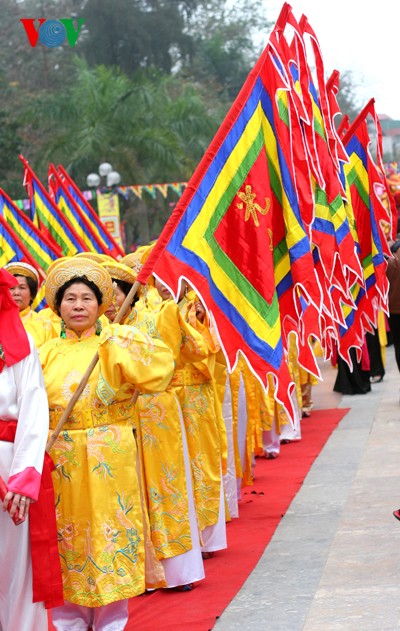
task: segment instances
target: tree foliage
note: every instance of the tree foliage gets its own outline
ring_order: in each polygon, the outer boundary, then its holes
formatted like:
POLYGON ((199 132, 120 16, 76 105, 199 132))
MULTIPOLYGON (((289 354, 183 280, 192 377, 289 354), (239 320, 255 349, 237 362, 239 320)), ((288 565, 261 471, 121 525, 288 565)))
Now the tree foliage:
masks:
MULTIPOLYGON (((10 85, 18 88, 20 92, 31 94, 39 90, 57 90, 71 80, 73 68, 72 61, 75 52, 79 49, 80 37, 76 48, 71 49, 67 41, 55 48, 49 48, 39 43, 33 48, 30 44, 20 18, 36 18, 56 19, 64 17, 72 17, 76 14, 77 4, 76 0, 1 0, 2 35, 0 42, 0 68, 4 73, 10 85)), ((34 27, 38 27, 37 20, 34 27)))
POLYGON ((253 65, 261 52, 261 43, 256 36, 258 32, 266 33, 272 25, 261 12, 260 3, 253 0, 239 0, 234 3, 221 2, 217 0, 213 0, 205 3, 200 3, 193 15, 189 19, 188 29, 193 38, 193 53, 191 57, 181 60, 185 71, 197 81, 210 86, 218 98, 230 103, 234 99, 243 84, 250 69, 253 65))
POLYGON ((120 70, 99 66, 92 69, 84 61, 77 59, 73 85, 50 96, 39 93, 25 117, 30 123, 32 134, 46 126, 46 138, 42 139, 41 155, 34 155, 35 162, 45 167, 50 160, 62 162, 78 180, 97 167, 98 163, 105 160, 110 161, 121 173, 125 182, 143 183, 188 177, 204 151, 212 134, 216 129, 216 124, 207 112, 207 105, 193 86, 183 81, 163 75, 156 71, 149 73, 140 72, 131 79, 120 70))
POLYGON ((83 47, 83 53, 91 65, 117 66, 129 74, 141 68, 154 66, 167 73, 171 72, 174 61, 174 52, 182 56, 190 55, 192 51, 192 38, 185 30, 187 18, 198 4, 198 0, 112 0, 87 0, 83 9, 83 16, 89 32, 83 47))
MULTIPOLYGON (((63 164, 82 188, 86 187, 86 175, 96 170, 101 161, 110 161, 121 174, 123 185, 188 180, 261 51, 261 32, 266 36, 271 25, 257 0, 88 0, 2 0, 2 36, 0 40, 0 82, 3 100, 0 110, 0 185, 14 197, 23 197, 22 170, 17 157, 22 152, 45 183, 49 161, 63 164), (39 41, 35 47, 31 47, 20 20, 25 17, 59 19, 63 17, 84 17, 84 27, 73 49, 67 42, 55 48, 48 48, 39 41)), ((123 202, 127 231, 135 241, 139 233, 153 236, 168 215, 172 201, 145 199, 141 203, 123 202)), ((343 76, 339 100, 344 113, 353 114, 352 79, 343 76)))

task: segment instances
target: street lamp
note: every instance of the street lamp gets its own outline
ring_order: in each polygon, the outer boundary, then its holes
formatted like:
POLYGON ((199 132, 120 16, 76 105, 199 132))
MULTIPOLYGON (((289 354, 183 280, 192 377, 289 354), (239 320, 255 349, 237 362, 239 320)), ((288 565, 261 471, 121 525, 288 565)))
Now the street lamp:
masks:
POLYGON ((118 195, 119 189, 116 188, 121 181, 121 175, 116 171, 114 171, 112 165, 107 162, 102 162, 98 168, 98 173, 90 173, 86 178, 87 186, 92 189, 99 189, 97 192, 97 203, 98 215, 112 236, 122 245, 119 203, 118 195), (105 185, 101 188, 101 180, 105 181, 105 185))
POLYGON ((121 178, 120 174, 116 171, 114 171, 112 166, 109 162, 105 162, 100 164, 98 169, 98 173, 91 173, 87 176, 86 181, 89 188, 96 188, 100 186, 102 176, 105 179, 106 185, 109 189, 110 188, 117 185, 121 182, 121 178))

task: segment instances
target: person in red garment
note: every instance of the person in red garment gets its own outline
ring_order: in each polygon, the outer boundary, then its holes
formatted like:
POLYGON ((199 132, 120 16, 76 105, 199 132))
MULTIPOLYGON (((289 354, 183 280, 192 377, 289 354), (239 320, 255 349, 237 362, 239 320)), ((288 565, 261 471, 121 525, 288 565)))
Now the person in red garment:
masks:
POLYGON ((41 367, 33 340, 25 331, 19 315, 18 308, 9 290, 19 282, 4 269, 0 269, 0 474, 5 486, 0 519, 1 542, 0 549, 0 631, 44 631, 47 627, 47 616, 45 606, 57 606, 63 602, 61 572, 57 555, 57 537, 54 504, 54 496, 51 478, 49 456, 43 468, 45 448, 49 425, 48 405, 41 367), (52 536, 49 541, 47 525, 51 530, 52 536))

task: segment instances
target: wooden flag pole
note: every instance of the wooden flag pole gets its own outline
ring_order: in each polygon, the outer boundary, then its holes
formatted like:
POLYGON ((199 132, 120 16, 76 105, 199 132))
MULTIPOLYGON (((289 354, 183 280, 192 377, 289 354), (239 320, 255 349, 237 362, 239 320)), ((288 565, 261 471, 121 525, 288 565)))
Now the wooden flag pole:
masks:
MULTIPOLYGON (((67 421, 76 403, 83 391, 99 359, 99 355, 97 351, 83 376, 81 381, 73 395, 69 401, 55 429, 51 434, 46 446, 46 451, 49 452, 53 446, 64 425, 67 421)), ((113 323, 119 323, 126 314, 131 304, 133 299, 141 285, 137 280, 133 285, 120 308, 116 317, 113 323)), ((137 399, 140 392, 136 389, 133 396, 133 404, 137 399)))

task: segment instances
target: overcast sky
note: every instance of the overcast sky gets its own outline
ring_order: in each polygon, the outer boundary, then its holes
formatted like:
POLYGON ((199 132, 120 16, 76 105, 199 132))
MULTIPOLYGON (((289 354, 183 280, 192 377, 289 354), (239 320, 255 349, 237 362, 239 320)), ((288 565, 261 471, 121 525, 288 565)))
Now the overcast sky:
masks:
MULTIPOLYGON (((356 92, 360 109, 374 96, 378 114, 385 114, 400 121, 400 0, 336 0, 332 2, 321 0, 291 0, 290 4, 296 19, 300 20, 301 15, 305 14, 317 37, 321 48, 327 77, 335 69, 342 73, 346 70, 352 70, 357 87, 356 92)), ((268 19, 275 22, 283 5, 283 1, 273 0, 262 0, 268 19)))

